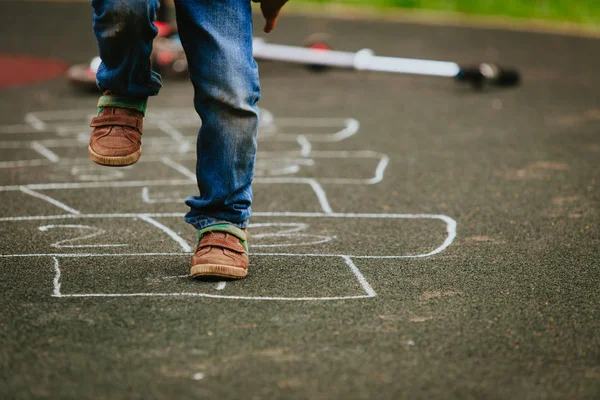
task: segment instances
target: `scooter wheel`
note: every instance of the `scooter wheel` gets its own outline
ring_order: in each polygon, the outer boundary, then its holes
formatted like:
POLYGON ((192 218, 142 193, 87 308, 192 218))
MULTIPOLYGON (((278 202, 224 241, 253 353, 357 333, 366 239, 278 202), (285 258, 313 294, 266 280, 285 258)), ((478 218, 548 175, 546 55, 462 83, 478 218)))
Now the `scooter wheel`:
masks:
MULTIPOLYGON (((325 34, 320 33, 316 33, 309 36, 304 40, 304 47, 316 50, 323 51, 330 51, 333 49, 329 44, 327 40, 328 36, 325 34)), ((322 72, 328 69, 328 67, 323 65, 307 64, 306 67, 315 72, 322 72)))

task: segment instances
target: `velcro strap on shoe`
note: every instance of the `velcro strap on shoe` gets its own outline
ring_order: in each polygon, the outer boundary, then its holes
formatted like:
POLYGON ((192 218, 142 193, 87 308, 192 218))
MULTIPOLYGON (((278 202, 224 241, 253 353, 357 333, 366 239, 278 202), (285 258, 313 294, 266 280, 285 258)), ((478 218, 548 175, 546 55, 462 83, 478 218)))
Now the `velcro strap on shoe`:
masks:
POLYGON ((237 238, 233 240, 229 240, 225 238, 219 236, 211 232, 204 235, 200 241, 199 248, 202 248, 210 246, 213 247, 217 247, 230 250, 239 253, 245 253, 246 249, 244 245, 240 241, 236 240, 237 238))
POLYGON ((137 118, 133 116, 123 115, 119 115, 109 114, 111 115, 100 116, 94 117, 90 123, 90 127, 115 126, 123 126, 132 128, 137 130, 141 135, 143 128, 143 122, 141 118, 137 118))
MULTIPOLYGON (((204 238, 210 236, 215 236, 213 235, 207 235, 208 233, 213 232, 218 232, 227 233, 232 235, 236 237, 244 248, 246 252, 248 251, 247 234, 241 229, 233 225, 224 223, 222 224, 217 224, 209 226, 199 230, 198 235, 199 241, 201 242, 201 246, 204 246, 204 238)), ((231 249, 235 251, 240 251, 237 249, 231 249)), ((216 245, 215 246, 223 247, 224 246, 216 245)))

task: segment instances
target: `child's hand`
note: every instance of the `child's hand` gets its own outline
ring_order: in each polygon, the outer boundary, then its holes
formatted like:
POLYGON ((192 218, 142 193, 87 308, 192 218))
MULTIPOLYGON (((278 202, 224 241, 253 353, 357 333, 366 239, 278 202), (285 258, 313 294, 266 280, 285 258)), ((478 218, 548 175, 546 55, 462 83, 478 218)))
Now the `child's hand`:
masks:
POLYGON ((283 6, 288 0, 251 0, 254 2, 260 3, 262 13, 266 20, 266 23, 264 27, 264 32, 268 33, 272 31, 275 27, 280 10, 283 6))

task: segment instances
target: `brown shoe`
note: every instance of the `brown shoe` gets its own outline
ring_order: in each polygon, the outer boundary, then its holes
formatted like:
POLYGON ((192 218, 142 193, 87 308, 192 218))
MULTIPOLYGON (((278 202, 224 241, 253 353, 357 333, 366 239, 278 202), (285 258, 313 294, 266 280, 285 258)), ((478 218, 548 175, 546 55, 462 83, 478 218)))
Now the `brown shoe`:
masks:
POLYGON ((190 274, 193 278, 202 277, 221 277, 233 279, 239 279, 245 277, 248 271, 247 238, 247 231, 238 228, 232 225, 220 224, 201 230, 199 234, 200 239, 192 259, 190 274))
POLYGON ((98 116, 92 119, 90 126, 94 128, 91 134, 90 143, 88 149, 88 155, 95 163, 106 166, 125 166, 133 164, 138 161, 141 155, 141 141, 144 113, 133 109, 114 107, 104 107, 98 116))

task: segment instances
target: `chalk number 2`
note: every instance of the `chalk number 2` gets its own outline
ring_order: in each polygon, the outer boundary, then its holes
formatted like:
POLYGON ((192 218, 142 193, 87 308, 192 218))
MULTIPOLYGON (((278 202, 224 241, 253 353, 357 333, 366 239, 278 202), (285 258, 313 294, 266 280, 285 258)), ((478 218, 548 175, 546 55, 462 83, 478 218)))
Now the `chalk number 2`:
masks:
POLYGON ((52 243, 51 246, 57 248, 87 248, 110 247, 120 247, 127 246, 127 244, 75 244, 75 243, 94 238, 99 236, 106 232, 105 230, 95 227, 85 225, 73 224, 65 224, 61 225, 48 225, 40 226, 38 229, 43 232, 48 232, 57 229, 67 229, 74 230, 80 233, 80 235, 76 237, 65 239, 52 243))

